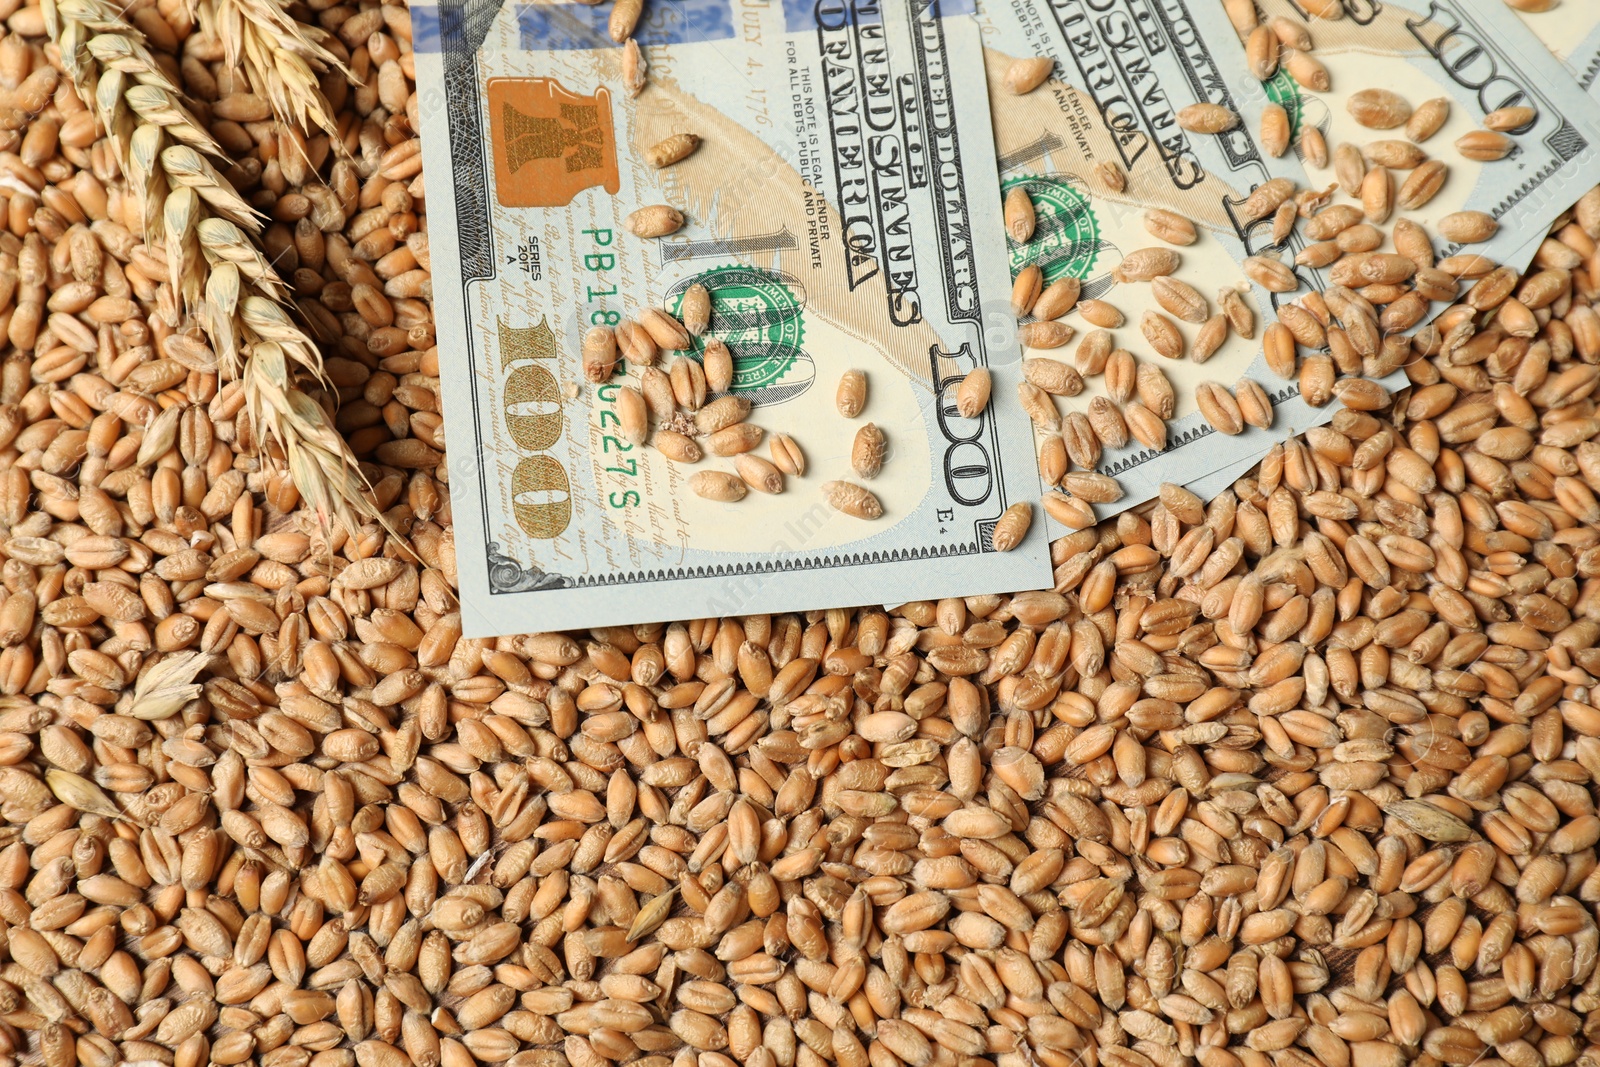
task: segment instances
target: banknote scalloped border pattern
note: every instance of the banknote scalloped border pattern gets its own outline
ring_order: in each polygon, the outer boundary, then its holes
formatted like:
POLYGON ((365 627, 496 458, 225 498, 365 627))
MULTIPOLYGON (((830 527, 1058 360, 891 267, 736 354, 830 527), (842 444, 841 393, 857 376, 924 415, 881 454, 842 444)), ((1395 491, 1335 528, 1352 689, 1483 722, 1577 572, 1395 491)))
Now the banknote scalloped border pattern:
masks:
POLYGON ((489 542, 487 555, 490 595, 558 588, 593 588, 616 585, 635 585, 641 583, 782 573, 787 571, 911 562, 994 551, 988 533, 995 519, 978 524, 984 532, 984 541, 934 547, 906 548, 872 552, 856 552, 835 557, 819 556, 789 559, 752 561, 698 567, 626 572, 601 576, 590 575, 566 576, 544 572, 535 565, 525 566, 501 553, 496 542, 489 542))

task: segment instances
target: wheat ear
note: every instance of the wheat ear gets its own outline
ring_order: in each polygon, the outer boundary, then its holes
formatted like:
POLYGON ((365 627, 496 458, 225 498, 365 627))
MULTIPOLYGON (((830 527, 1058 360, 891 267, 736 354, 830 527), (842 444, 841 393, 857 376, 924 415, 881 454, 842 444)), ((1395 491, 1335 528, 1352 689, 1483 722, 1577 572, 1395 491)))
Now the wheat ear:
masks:
POLYGON ((136 205, 144 242, 166 259, 171 302, 193 315, 209 338, 224 378, 243 378, 247 402, 260 442, 278 444, 296 488, 325 525, 336 519, 353 531, 359 519, 379 518, 354 457, 319 404, 295 386, 297 369, 320 379, 324 367, 317 347, 285 309, 288 288, 256 244, 262 220, 207 159, 226 157, 188 107, 181 89, 172 83, 119 8, 102 0, 43 0, 46 27, 80 96, 95 112, 111 138, 136 205))
POLYGON ((334 68, 353 78, 348 68, 321 43, 328 36, 321 28, 304 25, 289 15, 277 0, 200 0, 196 11, 201 28, 220 43, 226 64, 243 71, 254 92, 268 102, 279 122, 306 136, 314 125, 337 140, 337 129, 332 107, 320 89, 318 72, 334 68))

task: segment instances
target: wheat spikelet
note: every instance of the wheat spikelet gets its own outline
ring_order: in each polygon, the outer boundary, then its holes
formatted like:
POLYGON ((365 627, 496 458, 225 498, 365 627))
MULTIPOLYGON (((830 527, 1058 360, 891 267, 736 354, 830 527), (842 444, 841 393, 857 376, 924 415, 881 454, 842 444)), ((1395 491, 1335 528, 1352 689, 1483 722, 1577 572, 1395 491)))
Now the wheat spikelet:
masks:
POLYGON ((244 375, 245 391, 253 422, 261 435, 277 442, 284 451, 290 475, 306 501, 319 515, 337 513, 344 501, 352 497, 365 501, 365 483, 350 458, 347 446, 335 430, 325 411, 307 394, 294 387, 285 348, 271 341, 257 342, 244 375))
MULTIPOLYGON (((173 326, 188 312, 208 335, 224 378, 241 378, 260 443, 278 446, 296 488, 325 525, 336 518, 353 531, 357 517, 377 518, 355 459, 322 408, 294 385, 297 369, 320 379, 324 368, 318 348, 282 306, 289 289, 256 245, 262 219, 206 158, 226 159, 120 9, 102 0, 44 0, 45 27, 60 48, 62 64, 86 104, 95 111, 117 150, 146 244, 166 261, 167 273, 159 305, 173 326)), ((309 64, 337 62, 270 0, 208 0, 203 10, 231 53, 253 79, 261 76, 279 119, 302 129, 307 119, 332 130, 332 117, 309 64)))
POLYGON ((337 130, 332 107, 318 85, 318 71, 337 68, 350 77, 349 70, 320 42, 327 36, 322 29, 306 25, 292 18, 276 0, 202 0, 197 11, 200 29, 220 42, 227 65, 242 70, 255 93, 267 100, 278 122, 304 135, 313 125, 333 136, 337 145, 337 130))
POLYGON ((133 717, 148 721, 166 719, 178 713, 187 703, 200 695, 201 687, 194 679, 206 668, 208 657, 197 651, 175 653, 153 663, 137 677, 132 701, 126 712, 133 717))

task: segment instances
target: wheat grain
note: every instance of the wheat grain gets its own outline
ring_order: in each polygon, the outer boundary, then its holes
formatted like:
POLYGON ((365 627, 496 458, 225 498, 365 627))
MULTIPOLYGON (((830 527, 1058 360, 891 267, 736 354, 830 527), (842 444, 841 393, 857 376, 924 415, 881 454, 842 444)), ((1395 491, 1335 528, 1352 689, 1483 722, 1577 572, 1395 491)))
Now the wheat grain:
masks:
POLYGON ((1075 330, 1070 324, 1052 321, 1036 321, 1024 324, 1018 328, 1018 340, 1024 348, 1041 349, 1052 349, 1062 347, 1074 337, 1075 330))
POLYGON ((836 389, 836 407, 841 416, 851 420, 858 416, 867 404, 868 386, 866 373, 858 369, 849 369, 842 374, 836 389))
POLYGON ((1081 291, 1081 281, 1075 277, 1067 275, 1052 282, 1044 287, 1034 302, 1031 312, 1037 319, 1048 320, 1057 319, 1071 311, 1076 304, 1081 291))
POLYGON ((1113 278, 1119 282, 1146 282, 1172 274, 1178 270, 1181 263, 1180 255, 1171 249, 1154 247, 1133 250, 1127 253, 1119 264, 1112 271, 1113 278))
POLYGON ((1387 130, 1404 126, 1414 113, 1411 105, 1401 96, 1391 90, 1380 88, 1364 88, 1350 95, 1346 102, 1346 111, 1361 125, 1372 129, 1387 130))
POLYGON ((1009 92, 1016 95, 1026 95, 1049 78, 1054 68, 1054 61, 1048 57, 1026 57, 1013 60, 1008 67, 1004 77, 1004 83, 1009 92))
POLYGON ((1505 134, 1491 130, 1471 131, 1456 140, 1455 145, 1458 152, 1466 159, 1487 162, 1502 159, 1510 153, 1515 146, 1515 141, 1505 134))
POLYGON ((700 141, 699 135, 687 133, 678 133, 668 137, 646 149, 645 159, 653 167, 659 169, 665 168, 686 158, 698 148, 700 141))
POLYGON ((1095 164, 1092 171, 1097 181, 1104 190, 1113 194, 1123 193, 1127 187, 1127 174, 1115 160, 1102 160, 1095 164))
POLYGON ((992 374, 986 367, 976 367, 964 376, 958 388, 956 402, 958 412, 964 417, 970 419, 977 418, 988 405, 992 384, 992 374))
POLYGON ((1300 86, 1315 92, 1327 92, 1331 87, 1331 78, 1326 66, 1305 50, 1292 48, 1283 59, 1281 65, 1300 86))
POLYGON ((1275 75, 1278 69, 1280 55, 1280 42, 1269 26, 1257 26, 1246 35, 1246 54, 1252 75, 1261 81, 1266 81, 1275 75))
POLYGON ((778 432, 771 435, 769 441, 769 449, 774 465, 783 473, 793 476, 801 476, 805 475, 806 465, 804 454, 792 437, 785 433, 778 432))
POLYGON ((1202 102, 1189 105, 1180 110, 1177 116, 1177 122, 1183 128, 1190 131, 1205 134, 1218 134, 1234 128, 1238 123, 1238 115, 1223 106, 1207 102, 1202 102))
POLYGON ((1003 205, 1005 230, 1013 243, 1026 244, 1032 237, 1036 223, 1036 214, 1032 200, 1025 188, 1017 185, 1008 192, 1003 205))
POLYGON ((849 482, 836 480, 824 483, 821 489, 825 501, 836 510, 853 517, 870 520, 879 518, 884 514, 881 502, 867 489, 849 482))
POLYGON ((647 238, 654 238, 671 235, 684 225, 684 217, 681 212, 669 205, 650 205, 631 212, 624 220, 625 227, 636 236, 647 238))
POLYGON ((996 522, 991 535, 991 545, 996 552, 1008 552, 1020 545, 1025 538, 1031 525, 1032 517, 1032 506, 1026 502, 1019 502, 1008 507, 996 522))
POLYGON ((689 486, 692 492, 705 499, 720 502, 736 502, 743 499, 748 490, 745 481, 738 476, 721 471, 708 471, 697 472, 689 478, 689 486))
POLYGON ((1088 323, 1099 328, 1109 330, 1121 327, 1125 321, 1123 314, 1114 306, 1103 300, 1093 299, 1077 302, 1076 311, 1088 323))
POLYGON ((761 457, 746 453, 741 453, 735 457, 735 466, 739 476, 747 486, 758 491, 770 494, 777 494, 783 492, 785 487, 784 473, 773 463, 761 457))
POLYGON ((1198 234, 1194 222, 1179 214, 1162 208, 1152 208, 1145 211, 1143 219, 1147 231, 1159 239, 1171 244, 1183 246, 1191 245, 1197 240, 1198 234))
POLYGON ((1279 104, 1269 104, 1263 109, 1259 131, 1260 142, 1264 151, 1274 158, 1282 157, 1288 151, 1291 135, 1291 128, 1288 112, 1279 104))
POLYGON ((859 428, 853 440, 850 456, 851 467, 860 478, 869 479, 877 477, 882 470, 887 451, 887 439, 882 430, 870 421, 859 428))
POLYGON ((1225 388, 1218 383, 1202 382, 1196 387, 1196 402, 1207 422, 1219 432, 1230 435, 1241 433, 1244 423, 1239 404, 1225 388))
POLYGON ((1043 278, 1041 268, 1035 264, 1027 264, 1018 273, 1014 281, 1010 299, 1012 312, 1018 319, 1031 313, 1043 290, 1043 278))

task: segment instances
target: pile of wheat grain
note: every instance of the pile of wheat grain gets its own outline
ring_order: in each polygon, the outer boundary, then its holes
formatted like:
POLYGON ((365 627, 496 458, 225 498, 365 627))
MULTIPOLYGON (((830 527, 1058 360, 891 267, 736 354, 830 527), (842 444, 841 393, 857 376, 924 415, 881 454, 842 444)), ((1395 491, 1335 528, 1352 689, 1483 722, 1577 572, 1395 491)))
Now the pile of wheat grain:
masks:
POLYGON ((1055 589, 904 605, 466 641, 456 606, 406 8, 339 4, 300 12, 363 85, 349 90, 335 65, 319 78, 336 140, 295 131, 248 79, 266 77, 211 34, 237 17, 295 40, 268 7, 137 3, 126 13, 149 52, 99 40, 100 71, 141 70, 120 97, 179 146, 178 121, 215 140, 234 164, 190 173, 230 196, 184 198, 180 151, 132 193, 113 144, 67 79, 41 9, 5 0, 0 48, 0 584, 0 1064, 314 1067, 735 1067, 1357 1067, 1600 1064, 1595 775, 1600 769, 1600 584, 1600 327, 1594 229, 1566 224, 1516 297, 1537 328, 1508 328, 1491 302, 1412 346, 1409 389, 1386 411, 1343 410, 1210 503, 1170 487, 1157 503, 1055 543, 1055 589), (303 504, 289 445, 340 454, 311 411, 277 438, 250 399, 275 382, 296 395, 292 306, 317 344, 333 392, 317 401, 359 458, 384 522, 323 534, 339 491, 303 504), (260 242, 287 286, 281 321, 258 303, 233 358, 216 341, 246 317, 193 319, 188 280, 221 276, 273 295, 248 233, 207 246, 240 203, 265 213, 260 242), (166 243, 141 214, 160 197, 166 243))

